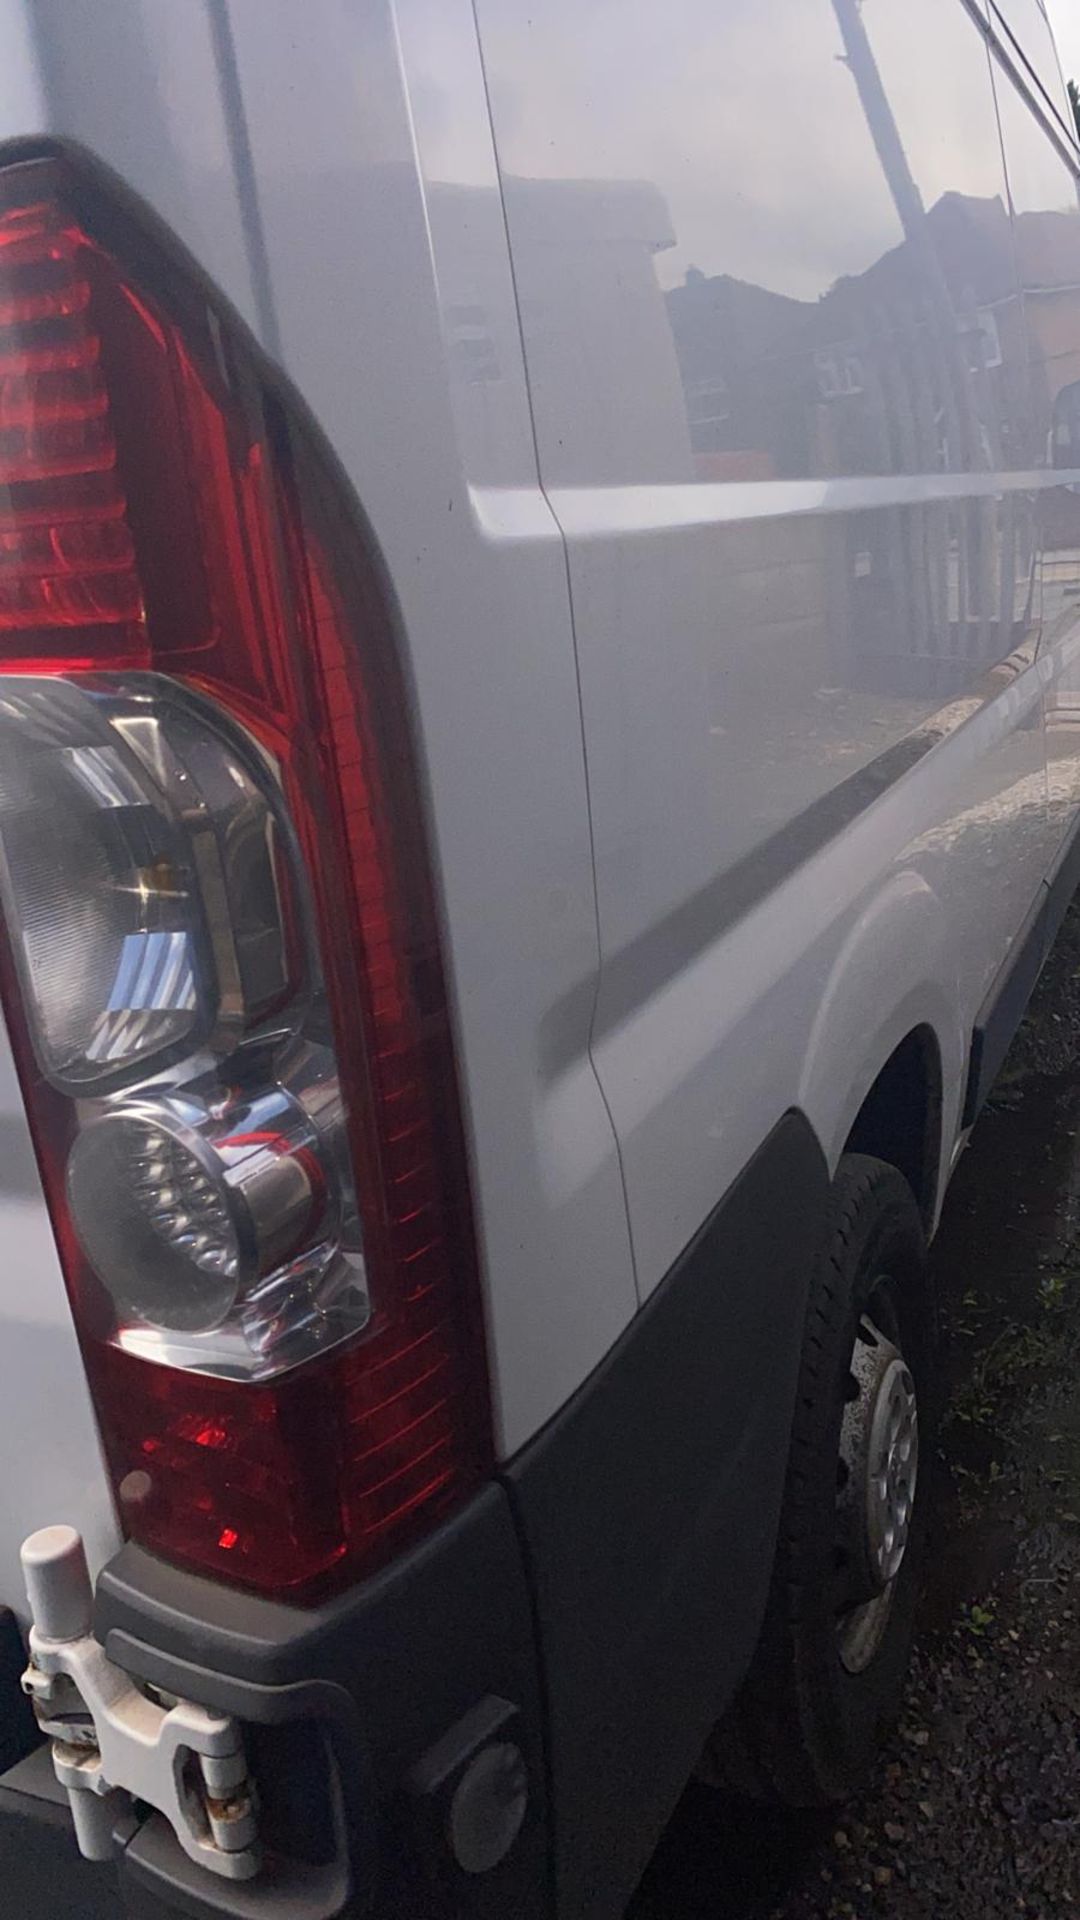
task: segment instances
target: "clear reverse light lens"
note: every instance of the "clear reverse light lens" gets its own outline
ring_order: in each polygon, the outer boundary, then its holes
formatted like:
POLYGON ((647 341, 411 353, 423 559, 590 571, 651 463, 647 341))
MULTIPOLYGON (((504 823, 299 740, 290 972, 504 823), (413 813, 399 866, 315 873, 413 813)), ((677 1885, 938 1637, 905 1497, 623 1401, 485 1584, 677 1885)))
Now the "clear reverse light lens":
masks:
POLYGON ((126 1124, 133 1133, 129 1180, 133 1201, 171 1253, 180 1253, 197 1272, 231 1283, 238 1277, 240 1258, 236 1232, 219 1185, 206 1171, 197 1157, 153 1121, 140 1122, 128 1120, 126 1124))
POLYGON ((358 1263, 342 1256, 340 1191, 333 1169, 335 1138, 343 1130, 340 1101, 332 1084, 317 1089, 320 1133, 307 1107, 281 1085, 248 1100, 229 1099, 213 1080, 203 1087, 116 1101, 77 1135, 69 1161, 68 1190, 74 1223, 89 1257, 119 1314, 121 1345, 157 1358, 203 1361, 218 1370, 256 1374, 364 1324, 367 1304, 358 1263))
POLYGON ((242 1262, 237 1222, 232 1218, 221 1170, 217 1178, 180 1122, 168 1129, 169 1112, 118 1109, 77 1135, 69 1166, 69 1193, 76 1227, 94 1267, 122 1315, 178 1332, 201 1332, 221 1325, 235 1299, 242 1262))
POLYGON ((9 681, 0 700, 0 904, 10 927, 32 1017, 34 1041, 44 1070, 56 1086, 78 1088, 115 1075, 117 1069, 196 1041, 209 1015, 212 974, 196 957, 206 936, 177 827, 91 698, 56 680, 9 681))
POLYGON ((278 815, 242 750, 207 723, 201 704, 152 675, 120 679, 10 676, 0 696, 0 906, 11 930, 39 1060, 52 1085, 71 1093, 100 1093, 209 1042, 223 1053, 299 991, 279 888, 288 864, 278 815))

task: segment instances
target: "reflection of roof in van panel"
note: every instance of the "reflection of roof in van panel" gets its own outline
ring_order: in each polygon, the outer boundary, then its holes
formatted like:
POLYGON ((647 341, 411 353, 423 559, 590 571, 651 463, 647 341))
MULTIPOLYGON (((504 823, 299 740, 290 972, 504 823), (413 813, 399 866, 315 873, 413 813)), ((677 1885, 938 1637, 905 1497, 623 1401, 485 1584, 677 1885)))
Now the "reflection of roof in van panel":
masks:
POLYGON ((689 347, 695 340, 714 339, 719 329, 731 345, 739 341, 763 356, 781 340, 788 339, 792 326, 805 318, 812 309, 811 304, 726 274, 710 277, 691 267, 686 273, 684 285, 670 290, 666 297, 673 325, 689 347))
MULTIPOLYGON (((807 351, 812 345, 860 334, 869 311, 894 314, 920 302, 920 276, 907 241, 889 249, 860 275, 843 277, 818 300, 801 301, 725 274, 709 278, 690 268, 684 284, 666 296, 685 374, 722 366, 737 378, 737 370, 807 351)), ((1009 214, 1002 200, 948 193, 926 215, 929 236, 958 309, 992 305, 1014 294, 1009 214)))
POLYGON ((1061 288, 1080 284, 1080 209, 1022 213, 1016 223, 1017 254, 1024 283, 1028 289, 1061 288))
MULTIPOLYGON (((929 210, 925 218, 928 237, 950 291, 961 306, 975 302, 988 305, 1010 296, 1014 289, 1009 213, 1001 197, 982 198, 951 192, 942 196, 929 210)), ((912 244, 906 240, 887 252, 861 275, 840 280, 821 303, 823 309, 871 300, 889 304, 918 296, 922 274, 912 255, 912 244)))

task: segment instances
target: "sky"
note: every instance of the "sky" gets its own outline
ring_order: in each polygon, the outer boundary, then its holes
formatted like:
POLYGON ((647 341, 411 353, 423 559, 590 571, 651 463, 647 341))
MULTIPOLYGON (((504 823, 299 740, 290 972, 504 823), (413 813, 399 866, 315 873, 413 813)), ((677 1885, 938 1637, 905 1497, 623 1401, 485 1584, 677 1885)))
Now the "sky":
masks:
POLYGON ((1075 78, 1080 82, 1080 0, 1047 0, 1047 9, 1055 35, 1062 66, 1066 79, 1075 78))

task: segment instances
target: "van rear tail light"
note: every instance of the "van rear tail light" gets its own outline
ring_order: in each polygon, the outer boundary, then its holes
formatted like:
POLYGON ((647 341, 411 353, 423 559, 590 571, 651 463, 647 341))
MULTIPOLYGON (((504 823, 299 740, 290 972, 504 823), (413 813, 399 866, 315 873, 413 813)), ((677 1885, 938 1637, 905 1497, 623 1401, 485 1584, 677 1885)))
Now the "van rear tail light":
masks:
POLYGON ((449 1025, 406 711, 382 582, 338 488, 228 320, 91 186, 51 161, 0 173, 0 898, 5 1006, 122 1520, 129 1535, 167 1558, 262 1591, 306 1601, 378 1567, 463 1497, 489 1465, 488 1409, 449 1025))

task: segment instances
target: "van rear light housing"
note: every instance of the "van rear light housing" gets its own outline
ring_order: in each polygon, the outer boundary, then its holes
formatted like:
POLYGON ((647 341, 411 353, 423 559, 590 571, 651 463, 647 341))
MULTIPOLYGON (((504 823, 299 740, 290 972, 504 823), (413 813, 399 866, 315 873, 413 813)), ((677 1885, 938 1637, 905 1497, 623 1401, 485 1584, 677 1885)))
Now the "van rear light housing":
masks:
POLYGON ((452 1043, 407 708, 385 583, 340 482, 238 326, 171 247, 64 161, 38 160, 0 170, 0 892, 4 1004, 122 1522, 128 1535, 165 1558, 259 1591, 308 1602, 377 1568, 459 1502, 491 1466, 489 1411, 452 1043))

